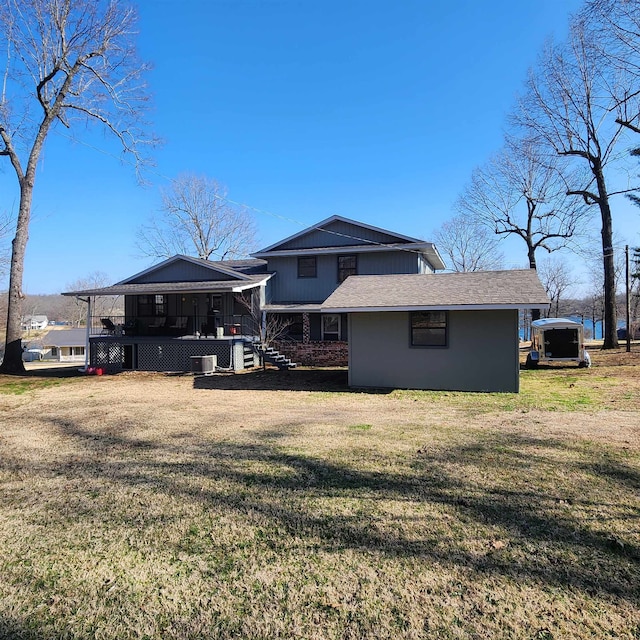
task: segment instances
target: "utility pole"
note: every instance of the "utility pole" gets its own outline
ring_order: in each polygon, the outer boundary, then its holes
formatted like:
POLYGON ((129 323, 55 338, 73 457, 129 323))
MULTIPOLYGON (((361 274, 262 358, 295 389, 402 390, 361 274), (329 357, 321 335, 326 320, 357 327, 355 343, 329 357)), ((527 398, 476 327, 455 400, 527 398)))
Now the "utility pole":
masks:
POLYGON ((630 273, 629 250, 629 245, 625 245, 626 269, 626 352, 631 352, 631 337, 630 314, 630 273))

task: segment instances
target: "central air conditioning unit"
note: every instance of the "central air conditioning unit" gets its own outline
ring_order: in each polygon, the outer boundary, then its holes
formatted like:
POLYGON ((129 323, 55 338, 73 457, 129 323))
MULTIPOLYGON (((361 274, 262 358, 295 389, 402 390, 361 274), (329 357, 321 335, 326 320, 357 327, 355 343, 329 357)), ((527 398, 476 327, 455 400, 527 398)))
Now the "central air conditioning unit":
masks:
POLYGON ((191 356, 191 369, 192 373, 209 375, 215 372, 217 365, 217 355, 202 355, 198 356, 191 356))

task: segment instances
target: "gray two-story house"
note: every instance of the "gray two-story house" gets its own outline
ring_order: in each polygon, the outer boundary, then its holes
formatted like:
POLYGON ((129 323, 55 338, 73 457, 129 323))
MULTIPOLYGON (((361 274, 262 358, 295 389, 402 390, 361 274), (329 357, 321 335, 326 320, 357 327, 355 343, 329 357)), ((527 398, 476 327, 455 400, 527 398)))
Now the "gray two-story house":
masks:
POLYGON ((434 244, 338 216, 334 216, 253 254, 254 258, 266 260, 266 270, 273 275, 266 286, 264 310, 272 319, 276 316, 288 325, 279 346, 291 358, 304 364, 347 364, 347 347, 348 331, 346 314, 320 313, 322 304, 348 276, 359 275, 405 274, 426 274, 446 267, 434 244))
POLYGON ((189 371, 191 358, 203 355, 216 355, 219 367, 237 370, 255 365, 258 360, 256 345, 272 327, 276 327, 279 348, 287 353, 291 359, 304 364, 346 364, 348 331, 345 313, 320 313, 323 302, 351 275, 428 274, 445 267, 434 244, 338 216, 333 216, 253 254, 250 260, 210 261, 184 256, 176 256, 106 288, 67 292, 87 301, 87 365, 113 371, 128 369, 189 371), (91 298, 106 295, 124 295, 125 317, 92 317, 91 298))

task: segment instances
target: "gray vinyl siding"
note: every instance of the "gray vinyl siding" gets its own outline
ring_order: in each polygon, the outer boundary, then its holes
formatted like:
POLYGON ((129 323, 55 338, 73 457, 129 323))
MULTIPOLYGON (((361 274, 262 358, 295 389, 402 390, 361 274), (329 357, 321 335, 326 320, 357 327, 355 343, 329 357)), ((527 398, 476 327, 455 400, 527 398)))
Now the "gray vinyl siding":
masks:
POLYGON ((323 227, 328 231, 314 230, 275 247, 278 250, 290 250, 323 247, 335 247, 364 244, 369 244, 365 241, 385 244, 399 242, 406 242, 406 239, 390 234, 368 229, 341 221, 335 221, 323 227))
POLYGON ((423 255, 418 255, 418 273, 422 274, 433 273, 435 272, 433 267, 423 255))
POLYGON ((233 278, 227 275, 201 265, 195 264, 191 262, 180 260, 167 265, 127 282, 134 284, 169 282, 190 282, 220 280, 232 280, 233 278))
POLYGON ((410 316, 409 312, 355 313, 349 314, 349 384, 356 387, 369 387, 501 392, 519 392, 518 317, 515 310, 492 311, 449 311, 448 316, 448 347, 410 347, 410 316))
MULTIPOLYGON (((317 255, 317 278, 298 278, 298 261, 296 256, 288 257, 269 257, 268 262, 268 271, 277 273, 267 284, 267 298, 270 303, 316 303, 323 302, 338 286, 338 255, 352 255, 347 252, 325 255, 317 255)), ((357 254, 357 263, 358 275, 395 274, 418 273, 418 254, 406 251, 387 251, 357 254)))

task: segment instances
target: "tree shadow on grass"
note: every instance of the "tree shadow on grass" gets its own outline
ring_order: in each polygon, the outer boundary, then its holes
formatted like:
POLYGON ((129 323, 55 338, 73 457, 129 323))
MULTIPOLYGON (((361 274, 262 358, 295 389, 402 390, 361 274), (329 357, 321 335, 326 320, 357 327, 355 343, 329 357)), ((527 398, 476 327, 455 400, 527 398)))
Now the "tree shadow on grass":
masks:
MULTIPOLYGON (((371 451, 368 460, 381 470, 371 471, 347 462, 287 451, 270 442, 259 441, 250 444, 204 440, 192 437, 185 441, 141 441, 122 433, 89 431, 71 422, 51 419, 52 427, 75 440, 81 452, 40 472, 91 481, 106 481, 120 488, 136 489, 144 485, 152 491, 197 503, 214 512, 234 513, 255 527, 272 526, 276 547, 285 535, 332 552, 351 547, 390 556, 422 558, 426 562, 574 589, 637 603, 640 599, 640 549, 632 538, 606 532, 596 519, 604 510, 614 514, 614 520, 640 517, 640 509, 634 501, 636 476, 630 484, 620 483, 620 463, 586 450, 570 451, 562 468, 564 475, 590 473, 601 489, 614 486, 626 496, 626 512, 611 498, 608 504, 599 504, 578 481, 569 484, 574 493, 569 495, 548 477, 549 469, 558 468, 558 455, 569 446, 562 441, 510 434, 485 438, 479 434, 473 443, 411 453, 402 466, 371 451), (367 516, 317 505, 342 504, 345 499, 366 508, 367 516), (398 504, 397 515, 391 516, 384 505, 398 504), (435 512, 447 518, 431 522, 426 514, 435 512), (514 479, 505 486, 495 481, 502 476, 514 479), (508 541, 495 547, 496 534, 508 541), (479 468, 486 476, 473 474, 479 468)), ((87 513, 86 503, 77 517, 108 518, 117 514, 87 513)), ((156 517, 141 512, 141 519, 156 517)))
POLYGON ((256 369, 240 373, 218 374, 194 377, 194 388, 202 390, 274 390, 304 391, 387 394, 391 393, 392 389, 359 389, 348 387, 348 372, 345 368, 327 369, 301 369, 281 370, 270 368, 266 370, 256 369))

